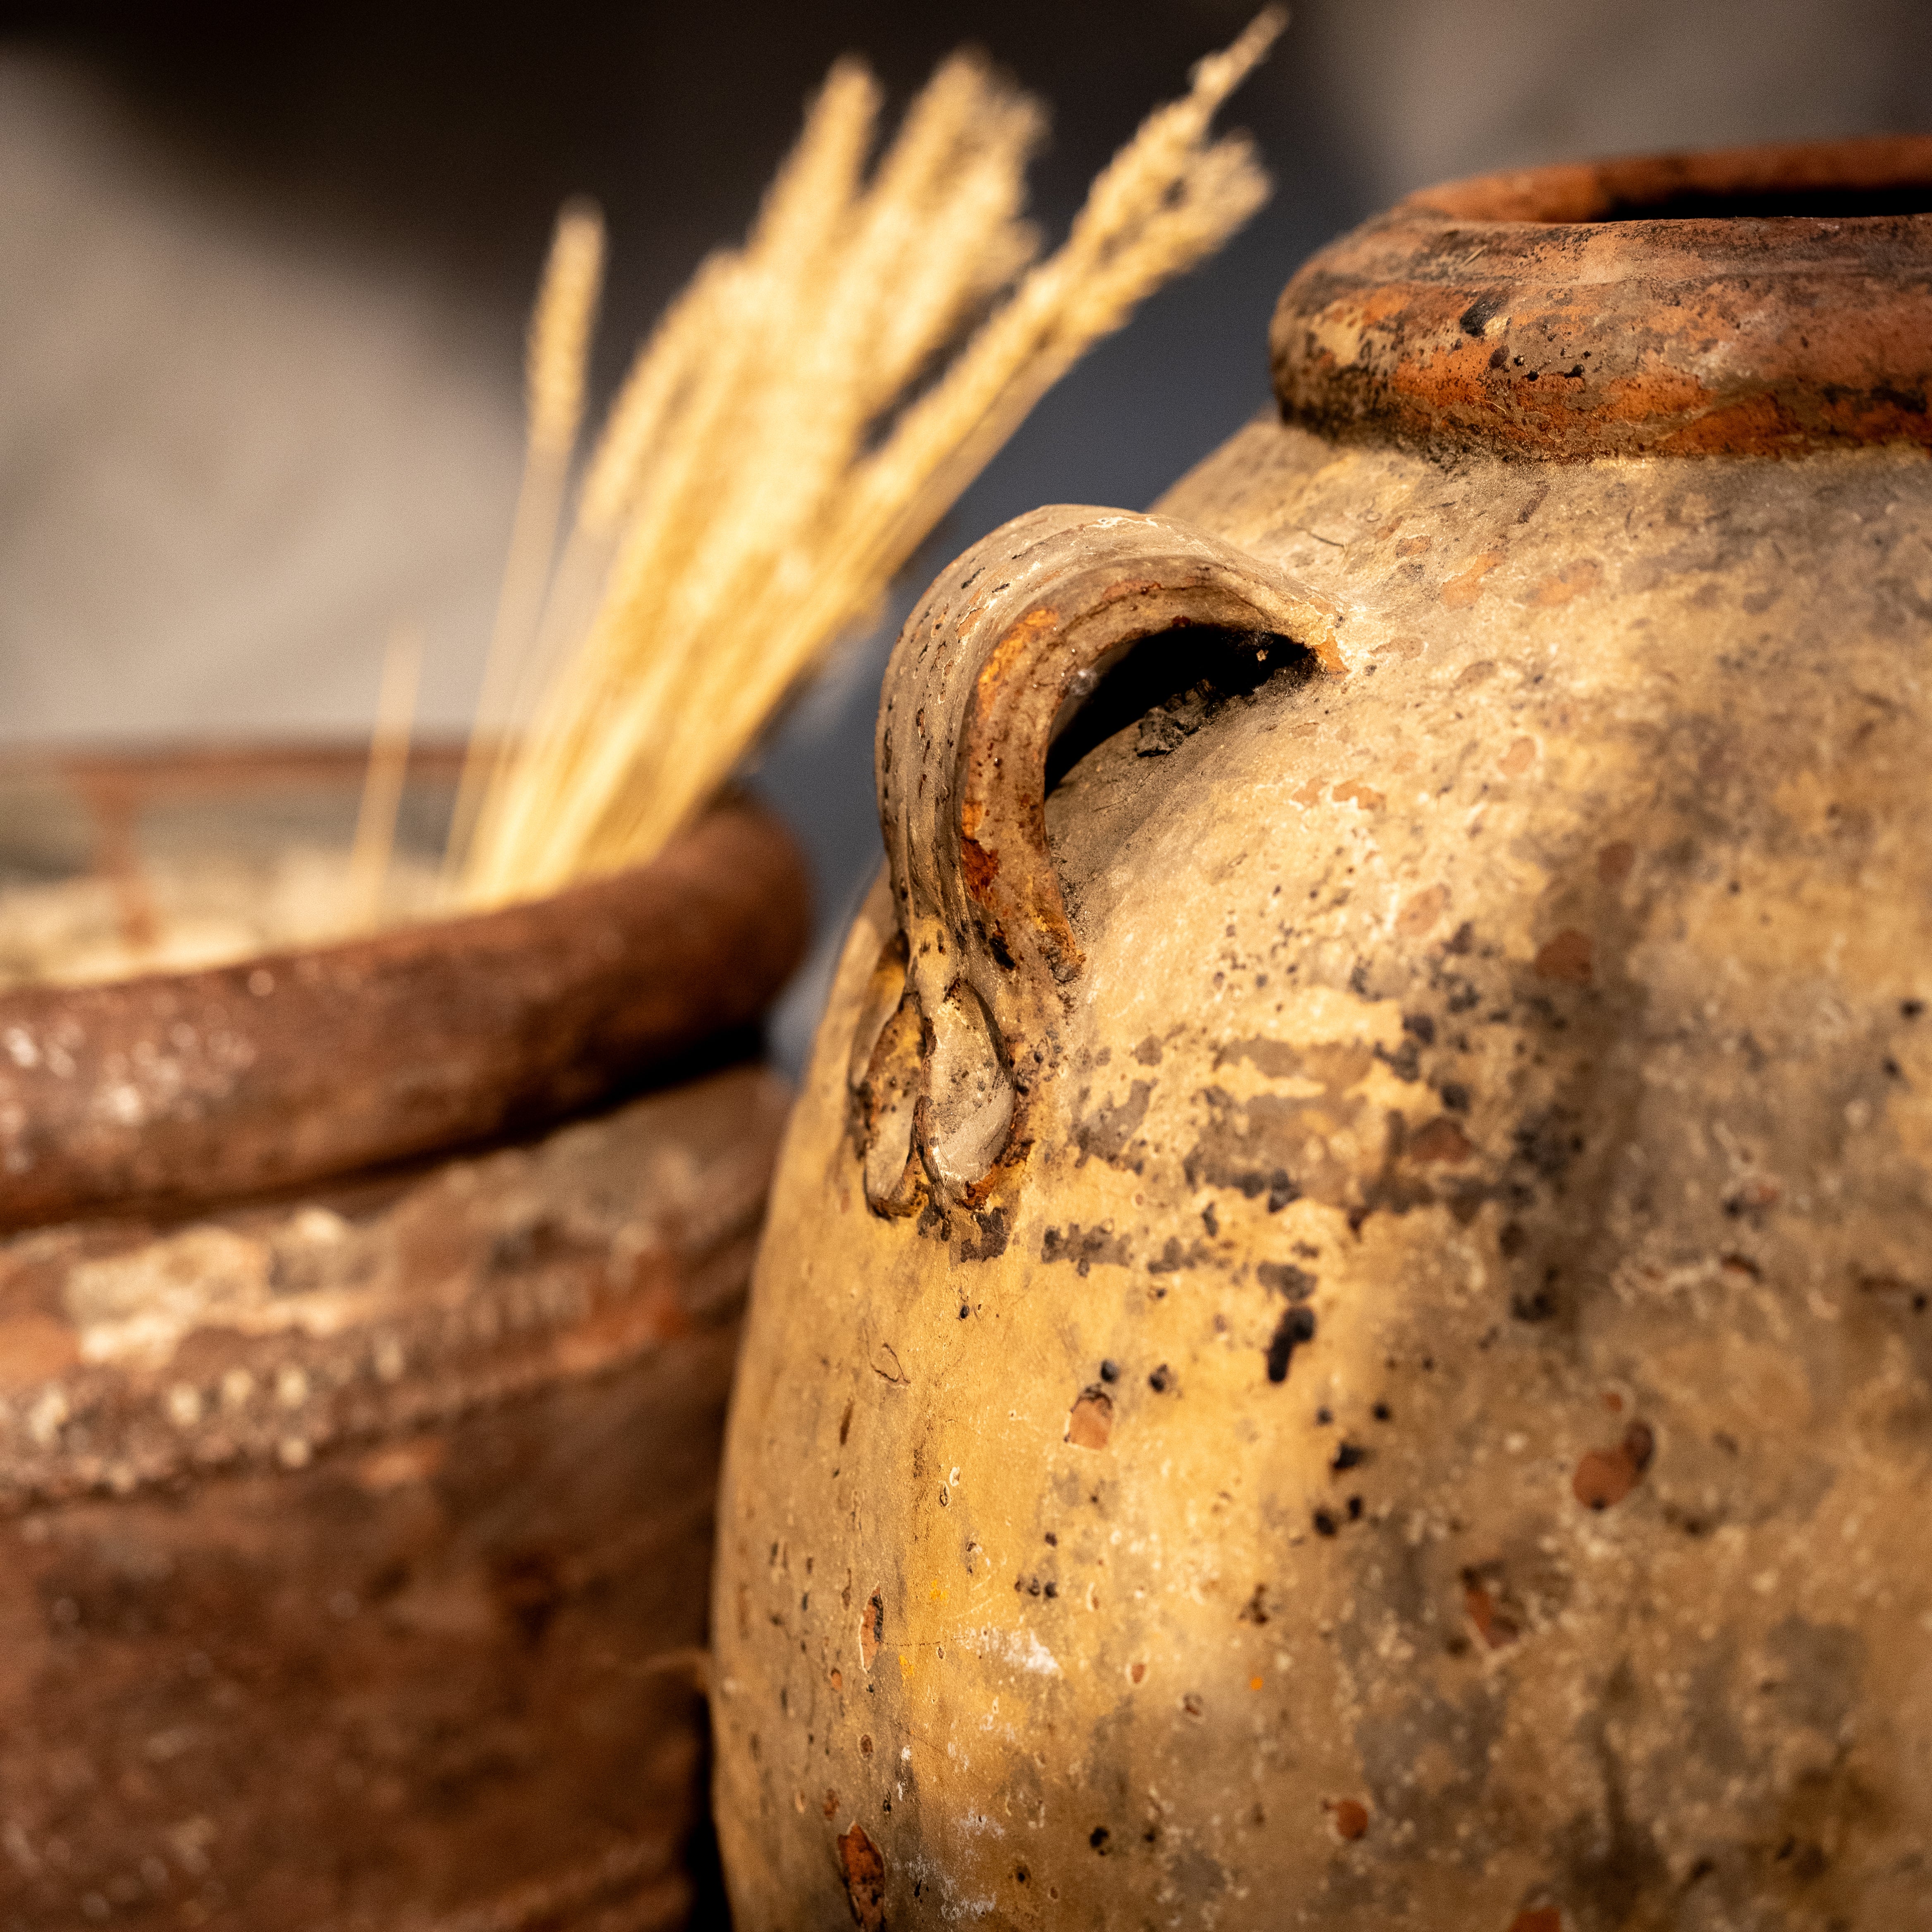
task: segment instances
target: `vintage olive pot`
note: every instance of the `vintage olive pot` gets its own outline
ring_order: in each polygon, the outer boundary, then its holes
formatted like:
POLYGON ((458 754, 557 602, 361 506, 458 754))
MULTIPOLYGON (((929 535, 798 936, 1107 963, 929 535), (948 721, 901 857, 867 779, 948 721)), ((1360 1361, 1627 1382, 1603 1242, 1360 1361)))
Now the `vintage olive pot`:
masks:
POLYGON ((781 1164, 729 1432, 715 1607, 717 1811, 740 1932, 846 1924, 1742 1932, 1932 1924, 1932 141, 1894 141, 1557 169, 1426 192, 1316 256, 1282 296, 1272 340, 1280 401, 1143 514, 1052 508, 998 530, 941 574, 899 640, 877 740, 888 874, 856 923, 781 1164))
MULTIPOLYGON (((771 818, 741 802, 722 806, 652 866, 528 905, 190 971, 0 992, 0 1929, 85 1932, 98 1924, 256 1932, 632 1932, 683 1924, 694 1894, 685 1852, 703 1817, 702 1645, 718 1454, 744 1291, 787 1097, 746 1030, 802 948, 805 902, 796 848, 771 818)), ((136 916, 158 855, 228 857, 352 822, 362 756, 310 752, 21 760, 0 769, 0 877, 58 874, 94 860, 136 916)), ((453 761, 420 759, 404 820, 448 815, 453 761)))

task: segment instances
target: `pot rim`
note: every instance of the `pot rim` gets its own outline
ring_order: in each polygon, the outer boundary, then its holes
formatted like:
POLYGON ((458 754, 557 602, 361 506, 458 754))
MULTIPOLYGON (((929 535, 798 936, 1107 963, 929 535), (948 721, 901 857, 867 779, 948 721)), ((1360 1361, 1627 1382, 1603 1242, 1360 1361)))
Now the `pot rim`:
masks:
POLYGON ((1573 460, 1608 456, 1795 455, 1888 443, 1932 448, 1932 136, 1900 136, 1640 156, 1480 176, 1421 190, 1311 257, 1283 291, 1270 335, 1276 394, 1285 418, 1329 436, 1384 441, 1430 452, 1573 460))
POLYGON ((1427 186, 1404 197, 1398 208, 1428 212, 1457 220, 1556 226, 1615 222, 1698 220, 1708 224, 1714 240, 1734 220, 1865 222, 1932 212, 1932 136, 1902 135, 1643 154, 1488 172, 1427 186), (1919 202, 1918 208, 1875 206, 1867 213, 1823 212, 1823 206, 1837 197, 1870 196, 1875 202, 1900 194, 1919 202), (1790 204, 1786 212, 1774 212, 1764 205, 1782 198, 1790 204), (1732 202, 1727 213, 1711 206, 1732 202))
MULTIPOLYGON (((810 922, 803 856, 781 821, 748 796, 730 794, 652 862, 532 900, 185 971, 157 971, 110 982, 0 990, 0 1229, 104 1214, 177 1214, 538 1130, 662 1072, 711 1040, 754 1023, 804 953, 810 922)), ((242 787, 281 775, 358 777, 367 750, 311 742, 102 751, 23 750, 0 760, 0 776, 34 772, 125 801, 146 792, 242 787)), ((428 773, 453 775, 458 753, 430 744, 420 754, 428 773)))

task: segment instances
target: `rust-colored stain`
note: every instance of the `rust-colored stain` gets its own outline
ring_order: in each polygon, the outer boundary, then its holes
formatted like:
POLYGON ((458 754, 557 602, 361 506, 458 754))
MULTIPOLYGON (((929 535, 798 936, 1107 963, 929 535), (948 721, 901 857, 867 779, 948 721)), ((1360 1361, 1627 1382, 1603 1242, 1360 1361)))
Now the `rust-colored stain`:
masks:
POLYGON ((1368 1808, 1359 1801, 1349 1798, 1333 1802, 1327 1807, 1336 1835, 1345 1840, 1360 1840, 1367 1832, 1370 1820, 1368 1808))
POLYGON ((1601 567, 1594 560, 1584 559, 1568 566, 1559 572, 1538 580, 1532 587, 1525 601, 1536 608, 1546 608, 1558 607, 1578 595, 1594 588, 1601 578, 1601 567))
POLYGON ((1468 1160, 1474 1150, 1457 1124, 1446 1117, 1438 1117, 1419 1130, 1409 1142, 1408 1152, 1412 1160, 1454 1165, 1468 1160))
POLYGON ((358 1486, 368 1492, 381 1494, 426 1481, 440 1474, 446 1456, 447 1442, 434 1436, 423 1436, 380 1447, 363 1456, 356 1466, 356 1476, 358 1486))
POLYGON ((1508 1932, 1564 1932, 1560 1910, 1553 1906, 1540 1906, 1520 1911, 1510 1923, 1508 1932))
POLYGON ((1628 1496, 1640 1480, 1654 1456, 1654 1440, 1652 1430, 1641 1421, 1632 1421, 1621 1442, 1612 1450, 1588 1451, 1580 1460, 1573 1479, 1572 1490, 1580 1504, 1599 1512, 1616 1504, 1628 1496))
POLYGON ((1384 794, 1360 782, 1352 780, 1337 784, 1334 788, 1332 796, 1337 803, 1354 802, 1366 811, 1379 809, 1384 803, 1384 794))
POLYGON ((1089 1388, 1078 1396, 1070 1412, 1064 1439, 1076 1446, 1094 1450, 1105 1450, 1110 1439, 1114 1407, 1110 1397, 1098 1388, 1089 1388))
POLYGON ((983 902, 999 872, 1000 864, 998 854, 982 846, 976 841, 962 836, 959 842, 961 866, 969 893, 976 900, 983 902))
POLYGON ((838 1795, 835 1789, 829 1787, 826 1790, 821 1806, 822 1816, 829 1820, 836 1815, 838 1804, 838 1795))
POLYGON ((886 1923, 884 1908, 885 1864, 881 1853, 861 1826, 856 1822, 836 1840, 848 1903, 854 1920, 863 1932, 880 1932, 886 1923))
POLYGON ((0 1392, 33 1388, 76 1366, 80 1360, 80 1337, 72 1324, 48 1314, 28 1313, 0 1322, 0 1392))
POLYGON ((1446 887, 1438 884, 1412 895, 1403 904, 1395 922, 1397 932, 1405 937, 1418 937, 1430 931, 1447 908, 1449 896, 1446 887))
POLYGON ((1576 928, 1566 928, 1557 933, 1540 949, 1534 960, 1534 970, 1538 977, 1574 984, 1589 984, 1592 976, 1592 943, 1588 935, 1576 928))
POLYGON ((994 706, 1011 672, 1028 657, 1042 640, 1050 638, 1061 626, 1060 612, 1050 604, 1040 604, 1028 612, 998 639, 981 667, 976 681, 976 707, 983 713, 994 706))
POLYGON ((1326 787, 1326 781, 1318 778, 1309 781, 1290 794, 1294 800, 1306 807, 1312 808, 1321 803, 1326 787))
POLYGON ((1438 593, 1440 601, 1448 609, 1457 610, 1472 605, 1483 592, 1486 578, 1504 561, 1504 553, 1498 549, 1484 552, 1462 572, 1443 582, 1438 593))
POLYGON ((1532 738, 1526 736, 1516 738, 1498 761, 1498 769, 1506 776, 1517 777, 1527 770, 1534 762, 1536 754, 1536 744, 1532 738))
POLYGON ((1502 1612, 1486 1587, 1480 1580, 1472 1580, 1465 1584, 1465 1606, 1468 1618, 1486 1644, 1492 1649, 1501 1648, 1516 1640, 1521 1632, 1515 1621, 1502 1612))
POLYGON ((1616 841, 1600 848, 1597 856, 1597 868, 1600 880, 1605 884, 1618 884, 1628 877, 1634 862, 1635 848, 1629 841, 1616 841))
POLYGON ((668 1282, 646 1293, 608 1307, 555 1342, 554 1358, 560 1368, 573 1375, 592 1374, 653 1342, 675 1340, 689 1329, 688 1316, 668 1282))

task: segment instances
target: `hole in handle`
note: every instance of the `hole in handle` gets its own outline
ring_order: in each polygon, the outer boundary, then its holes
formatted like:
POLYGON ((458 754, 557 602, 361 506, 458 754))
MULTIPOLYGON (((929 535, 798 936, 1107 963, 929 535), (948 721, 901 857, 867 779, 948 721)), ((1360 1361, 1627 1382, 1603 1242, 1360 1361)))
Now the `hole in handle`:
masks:
POLYGON ((1232 700, 1250 698, 1270 685, 1299 686, 1316 677, 1322 667, 1313 650, 1280 633, 1190 625, 1129 642, 1109 663, 1096 667, 1078 704, 1060 722, 1048 754, 1045 789, 1050 796, 1073 767, 1097 747, 1126 730, 1137 730, 1136 752, 1142 757, 1157 757, 1172 750, 1232 700))

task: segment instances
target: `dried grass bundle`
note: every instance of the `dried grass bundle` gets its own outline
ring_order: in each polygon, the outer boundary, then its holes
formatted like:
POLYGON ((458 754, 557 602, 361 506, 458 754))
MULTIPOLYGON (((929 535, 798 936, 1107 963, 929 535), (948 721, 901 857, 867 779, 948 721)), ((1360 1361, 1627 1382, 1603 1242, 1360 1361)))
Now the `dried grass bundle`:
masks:
MULTIPOLYGON (((642 347, 586 467, 574 527, 543 605, 512 601, 514 551, 490 679, 529 705, 522 742, 493 772, 470 837, 458 825, 461 896, 471 904, 503 902, 652 856, 730 777, 801 682, 874 614, 892 577, 1052 384, 1151 292, 1218 248, 1266 199, 1268 182, 1244 137, 1208 138, 1211 116, 1282 30, 1282 16, 1270 8, 1229 49, 1198 64, 1188 94, 1152 115, 1096 180, 1064 244, 1043 262, 1024 213, 1024 169, 1044 128, 1041 110, 970 53, 943 63, 868 175, 879 88, 858 62, 835 65, 742 248, 711 256, 642 347), (941 353, 970 328, 970 338, 941 373, 941 353)), ((537 469, 538 392, 580 397, 585 338, 556 329, 556 375, 535 370, 544 328, 532 329, 531 470, 537 469)), ((538 313, 553 300, 562 228, 538 313)))

